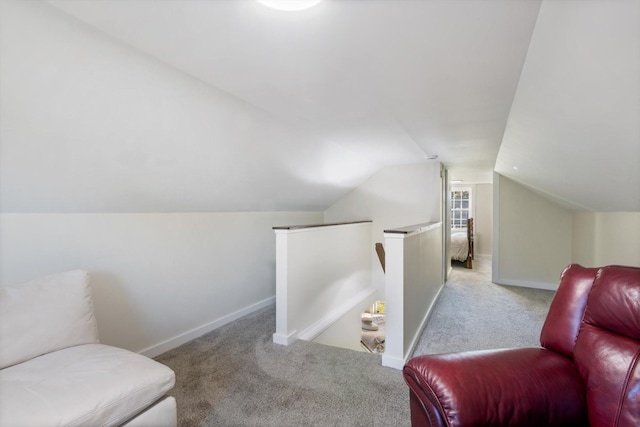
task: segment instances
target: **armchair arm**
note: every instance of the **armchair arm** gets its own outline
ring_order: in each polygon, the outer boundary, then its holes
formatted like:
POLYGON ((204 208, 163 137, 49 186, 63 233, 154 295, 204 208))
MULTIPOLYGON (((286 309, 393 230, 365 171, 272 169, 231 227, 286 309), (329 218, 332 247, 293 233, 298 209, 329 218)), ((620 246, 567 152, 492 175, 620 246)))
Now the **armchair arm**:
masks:
POLYGON ((403 371, 405 379, 410 389, 411 418, 413 427, 424 426, 437 427, 500 426, 588 426, 584 384, 571 359, 543 348, 524 348, 481 351, 415 357, 407 362, 403 371))

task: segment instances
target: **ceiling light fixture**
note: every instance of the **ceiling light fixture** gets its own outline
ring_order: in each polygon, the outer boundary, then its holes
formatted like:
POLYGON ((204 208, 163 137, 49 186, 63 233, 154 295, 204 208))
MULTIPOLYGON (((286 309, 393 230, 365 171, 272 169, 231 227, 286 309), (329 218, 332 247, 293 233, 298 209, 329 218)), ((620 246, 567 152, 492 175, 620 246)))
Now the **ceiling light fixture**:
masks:
POLYGON ((428 154, 424 156, 429 160, 434 160, 438 158, 438 155, 431 154, 428 154))
POLYGON ((287 11, 298 11, 307 9, 312 7, 318 4, 322 0, 256 0, 261 4, 267 7, 278 10, 287 11))

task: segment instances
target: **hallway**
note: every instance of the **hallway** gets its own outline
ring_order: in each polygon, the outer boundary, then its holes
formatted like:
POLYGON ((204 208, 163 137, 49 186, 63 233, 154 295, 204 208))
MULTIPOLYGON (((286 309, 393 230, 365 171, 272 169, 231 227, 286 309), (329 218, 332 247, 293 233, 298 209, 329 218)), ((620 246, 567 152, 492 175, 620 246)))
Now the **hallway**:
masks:
POLYGON ((447 282, 435 306, 432 314, 412 355, 433 354, 460 351, 513 347, 539 347, 539 334, 555 291, 498 285, 491 283, 491 256, 476 256, 473 269, 469 270, 461 266, 454 266, 447 282))

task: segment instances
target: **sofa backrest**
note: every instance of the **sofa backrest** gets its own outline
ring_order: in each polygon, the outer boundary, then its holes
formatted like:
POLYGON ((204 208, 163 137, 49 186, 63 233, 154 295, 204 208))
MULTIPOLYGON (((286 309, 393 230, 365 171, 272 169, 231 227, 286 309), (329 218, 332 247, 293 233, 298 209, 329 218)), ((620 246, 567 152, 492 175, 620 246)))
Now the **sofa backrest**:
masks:
POLYGON ((576 264, 570 264, 561 275, 560 284, 552 302, 541 332, 540 341, 542 346, 572 358, 578 333, 584 314, 587 303, 587 299, 599 268, 586 268, 576 264))
POLYGON ((49 352, 77 345, 98 342, 97 324, 94 316, 88 272, 78 270, 46 276, 20 285, 0 287, 0 369, 17 364, 49 352))
POLYGON ((599 270, 589 296, 583 321, 578 334, 574 354, 574 362, 586 385, 588 414, 591 427, 615 426, 620 427, 640 427, 640 267, 607 266, 599 270))

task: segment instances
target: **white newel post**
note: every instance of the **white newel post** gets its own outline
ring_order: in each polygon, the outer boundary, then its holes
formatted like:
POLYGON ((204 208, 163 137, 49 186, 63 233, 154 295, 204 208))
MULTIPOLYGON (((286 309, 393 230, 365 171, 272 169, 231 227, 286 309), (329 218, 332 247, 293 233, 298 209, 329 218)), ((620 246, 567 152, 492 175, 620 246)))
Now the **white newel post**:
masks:
POLYGON ((444 285, 443 265, 444 257, 442 246, 442 222, 437 222, 390 230, 385 230, 386 264, 385 284, 386 312, 386 345, 382 360, 383 365, 401 370, 410 356, 431 313, 434 305, 444 285))
POLYGON ((288 331, 287 289, 288 287, 288 230, 274 230, 276 235, 276 331, 273 335, 273 342, 282 345, 288 345, 295 340, 296 331, 288 331))
POLYGON ((385 310, 386 324, 385 351, 382 357, 382 365, 398 369, 402 369, 404 362, 403 349, 404 323, 403 319, 404 307, 404 240, 406 234, 384 233, 385 241, 385 310))

